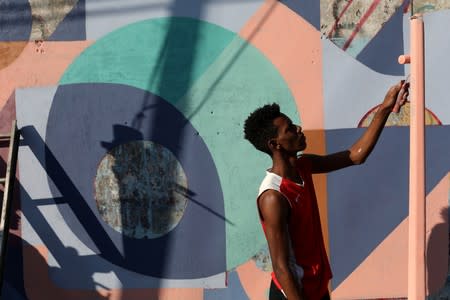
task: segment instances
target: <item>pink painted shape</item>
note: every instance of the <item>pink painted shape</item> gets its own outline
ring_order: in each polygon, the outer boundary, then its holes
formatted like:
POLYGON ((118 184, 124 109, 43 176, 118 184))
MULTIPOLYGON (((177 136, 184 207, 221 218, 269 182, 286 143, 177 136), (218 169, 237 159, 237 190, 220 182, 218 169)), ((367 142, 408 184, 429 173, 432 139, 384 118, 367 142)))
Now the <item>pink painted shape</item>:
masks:
MULTIPOLYGON (((324 121, 323 76, 321 33, 312 25, 279 1, 275 0, 266 0, 260 8, 249 20, 240 32, 240 36, 258 49, 272 62, 286 82, 295 100, 300 117, 302 126, 305 131, 323 133, 324 121)), ((315 181, 320 179, 322 186, 315 186, 318 197, 321 220, 326 246, 328 252, 328 227, 326 197, 326 175, 315 175, 315 181)), ((325 153, 325 136, 318 133, 316 142, 309 142, 308 151, 314 149, 315 153, 325 153), (316 148, 310 143, 315 143, 316 148)))
MULTIPOLYGON (((392 231, 392 232, 336 289, 332 293, 333 299, 368 299, 392 297, 406 297, 408 286, 407 274, 408 266, 408 217, 392 231)), ((448 194, 450 186, 450 178, 446 175, 427 197, 427 252, 432 253, 428 257, 429 289, 432 294, 445 284, 448 268, 448 194)))
POLYGON ((270 286, 271 276, 270 272, 265 272, 257 267, 255 261, 252 259, 240 266, 236 269, 242 285, 246 293, 250 300, 259 300, 267 298, 267 292, 270 286))
MULTIPOLYGON (((0 109, 0 134, 8 134, 11 132, 12 122, 16 118, 15 103, 15 93, 12 93, 11 95, 2 109, 0 109)), ((0 173, 2 177, 6 174, 6 163, 8 160, 9 149, 8 145, 5 141, 0 144, 0 161, 3 160, 0 164, 0 173)), ((2 188, 3 190, 3 185, 2 188)))
POLYGON ((0 109, 4 106, 10 96, 16 88, 43 86, 57 84, 60 78, 66 69, 79 54, 93 42, 91 41, 61 42, 50 42, 46 41, 41 44, 37 44, 34 42, 29 42, 21 54, 15 61, 5 68, 0 71, 0 81, 2 84, 0 91, 0 109))
POLYGON ((314 129, 322 129, 324 126, 322 70, 322 54, 320 34, 313 26, 283 4, 275 0, 266 0, 259 10, 250 19, 239 34, 262 52, 273 63, 287 83, 296 101, 297 107, 301 115, 302 127, 309 130, 314 129))
POLYGON ((13 92, 9 97, 5 103, 5 104, 0 110, 0 133, 9 133, 11 130, 12 120, 16 119, 15 100, 15 93, 13 92))

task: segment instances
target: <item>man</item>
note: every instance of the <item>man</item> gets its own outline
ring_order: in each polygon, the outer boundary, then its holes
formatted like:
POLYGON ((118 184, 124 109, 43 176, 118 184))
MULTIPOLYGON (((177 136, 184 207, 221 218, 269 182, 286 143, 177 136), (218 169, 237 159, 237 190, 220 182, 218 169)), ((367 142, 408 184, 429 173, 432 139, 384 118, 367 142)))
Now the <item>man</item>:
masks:
POLYGON ((406 102, 409 92, 409 84, 402 81, 389 89, 370 125, 356 143, 347 150, 327 155, 298 154, 306 148, 306 139, 300 126, 294 125, 288 117, 281 113, 278 104, 266 105, 254 111, 247 119, 244 126, 245 137, 259 150, 269 154, 272 159, 272 166, 267 173, 260 187, 257 203, 259 215, 268 244, 273 269, 269 300, 283 299, 296 300, 300 299, 315 300, 329 299, 328 283, 332 276, 325 248, 321 228, 318 207, 311 174, 329 172, 353 165, 357 165, 364 162, 374 147, 383 129, 389 115, 395 106, 401 106, 406 102))

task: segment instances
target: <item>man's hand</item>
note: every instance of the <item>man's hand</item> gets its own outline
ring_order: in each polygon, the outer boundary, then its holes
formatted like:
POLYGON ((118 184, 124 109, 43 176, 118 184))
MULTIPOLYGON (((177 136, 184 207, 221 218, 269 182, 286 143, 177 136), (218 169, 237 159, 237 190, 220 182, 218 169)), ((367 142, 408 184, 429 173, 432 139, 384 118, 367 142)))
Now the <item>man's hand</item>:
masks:
POLYGON ((364 163, 370 153, 373 149, 389 116, 392 111, 397 112, 407 101, 409 94, 409 82, 402 81, 391 87, 388 91, 383 101, 380 105, 378 110, 373 118, 371 123, 362 136, 347 150, 326 155, 317 155, 303 154, 310 159, 313 173, 326 173, 353 165, 364 163))
POLYGON ((383 102, 380 106, 380 109, 384 109, 395 112, 398 112, 401 106, 403 106, 406 102, 408 98, 409 94, 409 82, 405 82, 404 79, 397 84, 391 87, 388 91, 385 97, 383 102))

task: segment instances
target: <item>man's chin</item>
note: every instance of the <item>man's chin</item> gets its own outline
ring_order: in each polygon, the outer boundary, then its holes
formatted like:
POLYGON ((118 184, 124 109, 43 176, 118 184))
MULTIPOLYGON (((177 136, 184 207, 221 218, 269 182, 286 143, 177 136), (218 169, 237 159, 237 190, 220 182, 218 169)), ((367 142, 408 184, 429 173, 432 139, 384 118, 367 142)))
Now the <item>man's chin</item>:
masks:
POLYGON ((299 147, 299 151, 304 151, 306 149, 307 145, 308 144, 304 143, 299 147))

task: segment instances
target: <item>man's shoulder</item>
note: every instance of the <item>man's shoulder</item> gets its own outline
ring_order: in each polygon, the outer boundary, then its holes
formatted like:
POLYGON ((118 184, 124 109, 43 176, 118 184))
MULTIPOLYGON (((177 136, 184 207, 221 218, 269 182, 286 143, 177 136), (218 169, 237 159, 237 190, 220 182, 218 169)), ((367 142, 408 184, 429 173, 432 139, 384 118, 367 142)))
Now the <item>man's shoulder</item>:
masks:
POLYGON ((289 207, 288 203, 283 195, 278 191, 271 189, 264 191, 260 196, 258 200, 258 206, 262 209, 268 211, 279 210, 279 208, 285 207, 289 207))
POLYGON ((310 171, 313 161, 316 156, 317 155, 311 154, 301 154, 297 159, 296 165, 297 169, 305 171, 310 171))
POLYGON ((267 189, 260 195, 260 199, 269 199, 267 200, 263 200, 266 201, 271 201, 280 199, 284 197, 282 193, 276 190, 272 189, 267 189))
POLYGON ((268 190, 274 190, 279 192, 282 180, 282 177, 276 174, 267 171, 265 176, 261 183, 259 188, 258 195, 259 196, 268 190))
POLYGON ((300 164, 310 163, 312 159, 316 156, 315 154, 307 153, 301 153, 297 158, 297 163, 300 164))

